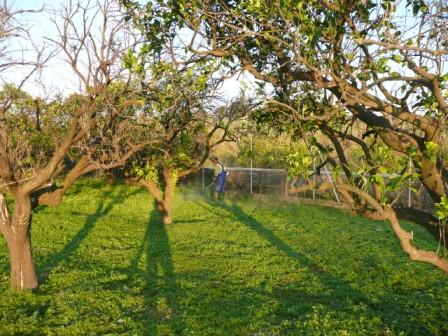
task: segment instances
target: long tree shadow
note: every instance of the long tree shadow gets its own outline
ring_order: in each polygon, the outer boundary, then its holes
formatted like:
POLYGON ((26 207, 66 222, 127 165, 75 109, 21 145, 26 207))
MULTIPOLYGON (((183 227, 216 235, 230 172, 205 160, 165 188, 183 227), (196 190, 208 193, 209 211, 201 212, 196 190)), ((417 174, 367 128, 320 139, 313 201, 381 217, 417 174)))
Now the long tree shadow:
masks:
MULTIPOLYGON (((209 205, 223 209, 228 213, 227 218, 240 222, 252 230, 261 237, 270 243, 274 247, 289 257, 297 261, 302 265, 308 268, 310 272, 318 277, 322 284, 329 288, 337 288, 334 294, 337 296, 344 295, 344 296, 349 295, 354 302, 364 302, 368 299, 364 295, 356 291, 346 282, 330 273, 325 271, 323 267, 309 258, 302 254, 297 252, 276 235, 270 230, 253 217, 245 213, 235 202, 230 205, 228 203, 216 202, 208 202, 209 205)), ((217 213, 215 214, 221 218, 223 217, 222 213, 217 213)), ((203 207, 206 209, 213 212, 213 208, 203 207)))
POLYGON ((145 303, 146 316, 144 328, 144 335, 158 335, 158 324, 165 323, 171 330, 171 334, 176 335, 181 334, 185 327, 182 315, 182 309, 179 301, 180 289, 177 284, 176 278, 169 241, 165 226, 161 221, 158 211, 155 208, 150 214, 149 222, 142 242, 134 258, 131 262, 129 276, 131 281, 136 277, 139 272, 139 263, 146 252, 146 273, 143 274, 145 283, 143 292, 145 303))
POLYGON ((310 259, 302 254, 298 253, 270 230, 263 225, 257 220, 253 217, 245 213, 239 206, 234 203, 230 205, 223 203, 219 203, 220 207, 224 209, 235 216, 237 220, 238 220, 254 231, 260 236, 266 240, 272 245, 289 257, 298 261, 303 265, 307 267, 314 272, 322 273, 321 267, 310 259))
POLYGON ((104 193, 94 213, 87 216, 83 226, 77 233, 64 247, 64 248, 55 254, 48 256, 38 267, 38 273, 39 283, 44 283, 47 281, 50 274, 61 262, 67 259, 75 253, 93 229, 98 220, 108 214, 112 210, 115 205, 122 203, 129 197, 139 192, 138 190, 133 190, 135 191, 122 193, 116 192, 112 195, 104 193))
MULTIPOLYGON (((308 269, 311 274, 318 278, 325 289, 325 293, 310 297, 307 303, 309 312, 313 306, 321 304, 335 311, 340 309, 341 302, 348 302, 346 309, 348 313, 352 313, 353 306, 357 304, 366 305, 371 309, 374 314, 380 316, 384 324, 389 327, 393 327, 397 324, 396 316, 391 316, 387 313, 388 309, 382 308, 390 308, 391 300, 385 300, 384 304, 372 303, 368 297, 353 288, 350 283, 326 271, 324 267, 302 254, 297 252, 256 219, 243 211, 241 207, 234 202, 232 204, 219 202, 213 202, 205 199, 210 207, 202 205, 206 210, 214 212, 219 218, 226 217, 230 219, 239 221, 267 241, 274 247, 290 258, 295 260, 308 269), (223 216, 221 212, 216 210, 220 208, 226 211, 227 215, 223 216)), ((404 326, 410 323, 414 324, 414 327, 425 333, 430 333, 426 326, 420 323, 417 325, 408 314, 403 313, 401 326, 404 326)), ((292 289, 283 289, 278 292, 279 300, 283 300, 288 297, 291 303, 295 301, 291 298, 300 296, 302 294, 292 289)), ((404 311, 404 307, 395 301, 393 311, 404 311)), ((296 302, 303 305, 302 298, 296 302)))

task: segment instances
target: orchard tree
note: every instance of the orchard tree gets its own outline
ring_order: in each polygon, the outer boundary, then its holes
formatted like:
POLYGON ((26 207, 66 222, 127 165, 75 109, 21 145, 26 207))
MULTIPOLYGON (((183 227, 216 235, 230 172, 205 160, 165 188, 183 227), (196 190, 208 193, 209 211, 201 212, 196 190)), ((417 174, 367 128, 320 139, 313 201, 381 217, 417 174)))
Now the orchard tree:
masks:
MULTIPOLYGON (((307 150, 296 153, 288 157, 288 169, 291 176, 303 175, 308 178, 313 174, 320 174, 320 170, 327 165, 331 165, 333 173, 329 181, 317 183, 312 182, 299 187, 292 184, 289 190, 290 194, 307 191, 314 189, 320 191, 337 190, 339 196, 357 213, 375 220, 385 220, 389 221, 394 232, 398 238, 403 249, 414 260, 428 262, 448 272, 448 263, 439 253, 417 249, 412 245, 413 233, 407 231, 400 226, 394 207, 403 192, 410 186, 410 182, 419 177, 415 171, 409 169, 410 156, 398 153, 385 144, 379 137, 365 140, 362 137, 362 129, 356 129, 344 113, 328 120, 316 118, 308 120, 300 113, 290 113, 289 109, 280 108, 277 103, 275 109, 271 107, 257 111, 254 115, 255 119, 280 131, 293 131, 295 137, 305 142, 307 150), (313 158, 317 166, 313 173, 313 158), (353 155, 358 147, 357 155, 353 155)), ((444 245, 445 230, 440 231, 436 228, 425 225, 444 245)), ((317 97, 308 97, 307 104, 297 108, 299 112, 301 108, 312 108, 316 110, 317 97)), ((322 116, 327 112, 321 111, 322 116)))
MULTIPOLYGON (((448 107, 446 85, 448 80, 445 63, 448 56, 446 34, 446 5, 441 1, 424 2, 420 1, 383 1, 379 2, 354 0, 347 2, 296 1, 218 1, 154 1, 141 8, 136 2, 123 1, 128 7, 133 9, 138 20, 144 24, 149 35, 163 42, 176 31, 182 31, 187 27, 193 31, 190 42, 184 44, 199 57, 213 56, 224 58, 232 71, 244 70, 252 73, 262 86, 268 83, 279 96, 271 102, 290 104, 295 110, 294 103, 301 97, 301 83, 308 82, 331 100, 331 104, 340 106, 350 112, 353 117, 362 121, 372 134, 378 134, 388 146, 402 153, 413 152, 413 162, 430 194, 437 203, 446 192, 445 188, 447 173, 446 166, 439 160, 433 161, 430 152, 442 145, 448 107)), ((311 116, 318 111, 309 111, 311 116)))
MULTIPOLYGON (((427 261, 447 270, 446 263, 434 254, 416 251, 410 244, 411 234, 397 228, 395 214, 389 204, 378 202, 381 198, 381 182, 373 180, 375 205, 362 190, 362 179, 352 172, 341 144, 349 142, 362 148, 366 160, 372 160, 370 145, 378 139, 393 151, 409 157, 420 180, 436 204, 447 194, 448 169, 440 153, 444 140, 448 108, 446 63, 447 59, 446 6, 442 1, 369 1, 359 0, 343 1, 287 0, 257 1, 152 1, 143 6, 136 2, 123 0, 124 5, 132 10, 131 15, 145 27, 147 35, 163 43, 178 31, 183 38, 185 47, 199 59, 210 57, 221 58, 231 72, 246 71, 251 73, 264 93, 269 107, 298 118, 311 128, 315 127, 330 140, 339 166, 351 184, 337 184, 351 202, 365 204, 390 221, 406 252, 414 259, 427 261), (363 125, 363 134, 352 134, 350 126, 360 121, 363 125), (308 99, 308 92, 312 92, 313 99, 308 99), (181 33, 188 28, 192 34, 181 33)), ((373 176, 379 167, 372 161, 373 176)))
MULTIPOLYGON (((80 80, 80 91, 67 97, 49 101, 32 98, 20 88, 4 84, 0 94, 0 230, 7 243, 10 258, 11 286, 19 290, 36 288, 38 284, 33 261, 30 234, 33 209, 39 205, 59 205, 64 193, 78 177, 97 169, 107 169, 123 165, 134 153, 152 141, 150 137, 143 143, 136 143, 132 136, 132 130, 135 125, 131 107, 138 102, 128 89, 129 83, 121 66, 121 54, 132 46, 133 41, 129 39, 129 31, 114 2, 107 0, 103 2, 82 4, 73 2, 64 7, 56 20, 59 36, 51 40, 58 45, 68 64, 80 80), (6 201, 6 193, 11 195, 14 204, 12 212, 6 201), (70 158, 74 161, 74 165, 64 166, 70 158), (93 29, 99 23, 99 32, 93 29)), ((30 65, 33 71, 41 66, 42 62, 34 63, 14 58, 18 54, 13 52, 1 60, 11 65, 30 65)), ((25 26, 18 26, 8 34, 0 37, 7 39, 23 32, 25 26)), ((29 29, 24 36, 25 41, 32 37, 29 29)), ((9 11, 2 10, 2 15, 11 15, 9 11)), ((7 83, 7 76, 2 76, 3 83, 7 83)), ((31 77, 26 73, 23 82, 31 77)))
MULTIPOLYGON (((10 251, 12 282, 14 287, 29 286, 34 287, 35 279, 30 247, 22 247, 29 242, 29 233, 22 229, 21 222, 27 219, 20 212, 20 206, 16 207, 13 215, 11 217, 6 200, 6 192, 15 188, 14 174, 21 174, 14 169, 22 170, 22 164, 18 167, 15 166, 19 158, 27 155, 30 151, 16 134, 28 127, 19 114, 25 109, 29 113, 30 97, 23 93, 20 89, 33 74, 49 60, 44 56, 43 49, 33 47, 28 50, 27 54, 28 58, 24 57, 25 53, 17 53, 15 46, 30 41, 29 31, 23 21, 24 16, 34 12, 25 10, 15 10, 5 1, 0 4, 0 78, 1 82, 0 105, 0 231, 6 240, 10 251), (11 71, 15 72, 16 84, 9 84, 11 71), (24 280, 23 274, 29 271, 34 279, 24 280), (16 99, 20 100, 19 109, 15 109, 14 103, 16 99), (22 272, 22 268, 27 268, 26 272, 22 272), (10 150, 13 146, 15 150, 10 150)), ((30 159, 23 166, 31 164, 30 159)))
POLYGON ((140 69, 142 106, 138 112, 139 122, 150 127, 154 137, 160 140, 159 144, 138 153, 128 169, 128 173, 132 176, 134 181, 146 187, 154 198, 156 207, 164 224, 172 224, 172 213, 173 199, 177 181, 197 170, 207 159, 212 149, 222 143, 228 141, 235 141, 241 129, 241 125, 238 121, 244 117, 247 112, 247 106, 240 100, 234 102, 227 106, 221 101, 218 92, 221 82, 215 71, 215 64, 176 64, 175 62, 161 61, 155 64, 151 62, 149 67, 141 62, 137 67, 138 59, 128 54, 127 63, 131 69, 140 69))

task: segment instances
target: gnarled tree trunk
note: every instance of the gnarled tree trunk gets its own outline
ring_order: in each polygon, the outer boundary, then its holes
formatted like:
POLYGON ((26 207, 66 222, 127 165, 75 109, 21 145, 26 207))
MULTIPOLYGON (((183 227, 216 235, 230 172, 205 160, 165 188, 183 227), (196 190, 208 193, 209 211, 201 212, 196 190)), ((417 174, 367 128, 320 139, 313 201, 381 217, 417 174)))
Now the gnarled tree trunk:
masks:
MULTIPOLYGON (((355 194, 366 201, 367 204, 375 211, 378 216, 378 219, 384 219, 390 222, 391 227, 399 241, 404 252, 407 253, 412 260, 425 262, 433 265, 446 272, 448 272, 448 260, 440 257, 435 252, 418 249, 412 245, 413 233, 407 231, 401 227, 395 212, 392 207, 382 205, 370 195, 366 192, 351 185, 336 184, 337 190, 344 190, 347 192, 355 194)), ((328 184, 321 187, 328 189, 329 188, 328 184)))
POLYGON ((87 155, 83 155, 76 164, 68 173, 63 182, 61 187, 55 188, 55 189, 51 186, 47 188, 39 189, 34 192, 35 202, 35 206, 40 205, 57 206, 61 204, 63 197, 67 191, 74 183, 78 178, 94 169, 89 169, 89 159, 87 155))
POLYGON ((1 222, 1 231, 7 243, 10 259, 10 275, 11 287, 18 290, 29 289, 34 289, 38 287, 37 278, 32 254, 30 228, 31 230, 31 204, 29 195, 15 194, 15 208, 12 217, 10 218, 4 195, 0 196, 1 222))
POLYGON ((438 256, 435 252, 423 250, 419 250, 412 245, 413 236, 412 232, 408 232, 401 227, 399 223, 396 215, 394 211, 390 208, 385 210, 386 217, 390 223, 393 230, 400 242, 400 244, 404 252, 406 252, 412 260, 426 262, 431 264, 437 267, 446 272, 448 272, 448 261, 445 259, 438 256))
POLYGON ((175 182, 172 172, 168 172, 165 176, 165 187, 163 193, 162 199, 156 201, 157 208, 160 214, 163 224, 172 224, 172 209, 174 194, 175 182))
MULTIPOLYGON (((398 220, 396 213, 392 207, 382 205, 372 196, 366 192, 354 186, 338 182, 333 184, 325 182, 319 185, 317 189, 322 191, 331 189, 336 187, 339 192, 345 197, 350 194, 355 194, 365 201, 367 205, 371 207, 371 210, 366 209, 363 211, 350 201, 349 203, 355 212, 359 214, 375 220, 386 220, 389 222, 394 233, 398 239, 401 247, 404 252, 408 254, 411 260, 425 262, 431 264, 448 273, 448 260, 440 257, 435 252, 418 249, 412 245, 413 233, 409 232, 402 228, 398 220)), ((312 184, 310 184, 299 188, 295 188, 294 192, 299 192, 316 187, 312 184)))
POLYGON ((160 186, 155 182, 151 180, 147 180, 141 179, 137 180, 138 184, 145 186, 149 192, 154 198, 155 204, 160 216, 162 223, 167 225, 172 223, 173 220, 172 215, 172 209, 174 194, 176 179, 171 169, 165 168, 163 172, 163 186, 160 186))
POLYGON ((156 201, 156 207, 160 215, 160 216, 162 223, 168 225, 168 224, 172 224, 172 204, 164 200, 162 201, 156 201))
POLYGON ((442 196, 446 196, 446 191, 444 185, 444 179, 440 169, 434 161, 433 163, 430 159, 424 158, 419 162, 414 162, 414 164, 420 171, 420 179, 422 183, 435 203, 440 202, 442 196))

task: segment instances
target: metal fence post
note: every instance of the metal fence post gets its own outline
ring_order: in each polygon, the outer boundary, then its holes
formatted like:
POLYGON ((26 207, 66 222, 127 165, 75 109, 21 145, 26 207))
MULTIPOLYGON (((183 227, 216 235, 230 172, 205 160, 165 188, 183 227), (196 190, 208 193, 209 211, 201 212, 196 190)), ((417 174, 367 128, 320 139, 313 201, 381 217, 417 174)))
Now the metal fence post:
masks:
POLYGON ((250 193, 253 194, 253 147, 252 136, 250 136, 250 151, 251 155, 250 164, 250 193))
MULTIPOLYGON (((324 166, 325 172, 329 181, 330 181, 332 185, 333 183, 333 187, 334 185, 334 182, 327 168, 325 167, 327 166, 324 166)), ((333 188, 333 192, 338 203, 340 203, 341 202, 338 195, 335 187, 334 187, 333 188)))
MULTIPOLYGON (((411 179, 409 179, 408 184, 408 207, 410 208, 412 204, 412 201, 411 196, 412 198, 411 189, 411 179)), ((410 158, 409 160, 409 170, 411 173, 412 166, 412 162, 410 158)))
POLYGON ((315 159, 313 156, 313 182, 312 197, 314 201, 316 197, 316 191, 315 187, 316 183, 316 178, 315 169, 316 171, 315 163, 315 159))
POLYGON ((205 189, 205 182, 204 171, 204 167, 201 167, 202 181, 202 189, 205 189))

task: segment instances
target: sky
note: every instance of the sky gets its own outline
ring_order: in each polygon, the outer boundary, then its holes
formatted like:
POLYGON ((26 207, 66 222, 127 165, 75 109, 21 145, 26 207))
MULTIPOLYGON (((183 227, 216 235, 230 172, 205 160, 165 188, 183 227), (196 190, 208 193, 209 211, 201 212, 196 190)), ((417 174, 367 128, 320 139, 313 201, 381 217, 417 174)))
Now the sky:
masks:
MULTIPOLYGON (((54 56, 46 65, 39 75, 34 81, 29 81, 24 88, 32 94, 47 97, 60 93, 65 94, 79 90, 79 82, 69 66, 64 61, 61 54, 54 56)), ((35 44, 40 45, 45 42, 44 37, 54 36, 56 32, 54 24, 50 21, 51 13, 45 12, 27 15, 25 23, 30 29, 35 44)), ((231 78, 226 81, 221 91, 226 99, 230 99, 238 95, 242 84, 248 86, 250 92, 254 82, 252 77, 246 74, 231 78)), ((61 6, 61 4, 67 4, 69 0, 8 0, 12 7, 18 9, 38 9, 44 6, 48 9, 55 9, 61 6)), ((400 1, 398 12, 402 15, 410 11, 410 8, 405 8, 405 1, 400 1)), ((15 71, 7 74, 8 80, 16 81, 21 77, 15 71)), ((412 15, 408 14, 409 19, 412 19, 412 15)), ((51 51, 49 46, 46 51, 51 51)), ((395 66, 393 62, 390 62, 392 66, 395 66)))
MULTIPOLYGON (((51 58, 32 80, 28 80, 23 88, 34 96, 41 96, 49 98, 59 94, 66 95, 79 90, 80 86, 77 78, 69 66, 64 60, 61 52, 59 54, 51 58)), ((32 37, 33 43, 39 46, 46 44, 45 50, 49 52, 55 49, 45 37, 55 37, 57 32, 54 24, 50 18, 55 16, 54 10, 58 9, 63 4, 67 4, 69 0, 10 0, 9 3, 13 9, 31 9, 36 10, 45 7, 46 11, 32 14, 28 14, 22 18, 23 26, 28 27, 32 37)), ((224 98, 229 100, 238 96, 242 82, 251 83, 252 79, 247 75, 239 75, 225 81, 221 91, 224 98)), ((23 78, 24 73, 16 70, 1 74, 9 81, 16 82, 23 78)), ((18 44, 15 49, 21 49, 18 44)))
MULTIPOLYGON (((26 82, 23 88, 34 96, 38 96, 50 97, 59 94, 67 94, 78 89, 79 85, 74 75, 59 54, 49 60, 44 66, 42 70, 37 72, 35 76, 26 82)), ((55 47, 46 38, 55 36, 56 32, 55 26, 50 20, 52 14, 46 11, 35 13, 28 13, 20 17, 21 26, 25 27, 29 30, 32 42, 38 49, 44 46, 46 53, 54 51, 55 47)), ((8 2, 14 11, 23 9, 30 10, 37 10, 43 7, 50 10, 55 8, 65 1, 59 0, 50 0, 46 1, 36 0, 13 0, 8 2)), ((16 40, 11 49, 20 50, 22 46, 29 51, 25 53, 29 58, 34 59, 32 49, 29 44, 22 41, 16 40)), ((23 70, 15 70, 3 75, 13 82, 21 81, 26 72, 23 70)))

